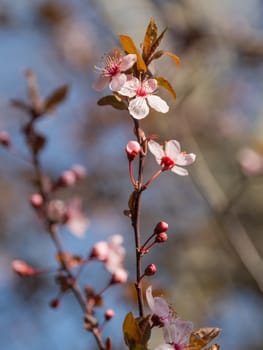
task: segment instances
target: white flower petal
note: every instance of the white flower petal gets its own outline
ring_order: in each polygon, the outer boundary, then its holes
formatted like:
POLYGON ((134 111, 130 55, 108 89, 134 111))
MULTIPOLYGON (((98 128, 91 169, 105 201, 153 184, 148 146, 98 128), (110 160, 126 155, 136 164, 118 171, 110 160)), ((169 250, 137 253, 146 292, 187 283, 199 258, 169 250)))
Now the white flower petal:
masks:
MULTIPOLYGON (((180 143, 178 141, 174 140, 168 140, 170 141, 166 142, 165 149, 166 155, 171 158, 177 163, 177 159, 179 154, 180 154, 181 150, 180 143)), ((182 165, 181 163, 180 165, 182 165)))
POLYGON ((158 96, 154 95, 151 95, 147 97, 147 98, 149 105, 157 111, 163 113, 167 113, 169 111, 169 107, 165 101, 158 96))
POLYGON ((157 90, 158 86, 158 83, 156 79, 148 79, 143 82, 143 86, 145 89, 147 94, 150 94, 157 90))
POLYGON ((125 56, 122 59, 120 66, 121 71, 125 71, 132 67, 137 60, 137 56, 134 54, 129 54, 125 56))
POLYGON ((170 330, 170 333, 173 343, 183 345, 188 345, 190 336, 190 334, 193 330, 193 323, 188 321, 183 321, 178 318, 174 320, 172 326, 170 330))
POLYGON ((142 119, 146 117, 149 113, 149 108, 146 102, 145 98, 141 97, 137 97, 135 98, 129 102, 129 106, 128 108, 131 115, 136 119, 142 119))
POLYGON ((158 164, 162 163, 161 162, 162 157, 166 156, 165 155, 163 148, 161 145, 153 140, 150 140, 148 143, 148 147, 150 151, 155 157, 158 164))
POLYGON ((174 346, 169 344, 162 344, 160 345, 156 348, 153 350, 173 350, 174 348, 174 346))
POLYGON ((188 154, 186 154, 180 153, 177 158, 176 160, 176 164, 181 165, 179 166, 184 166, 192 164, 195 160, 196 159, 196 155, 192 153, 188 154))
POLYGON ((139 80, 137 78, 131 77, 133 78, 128 79, 122 87, 118 92, 122 95, 132 98, 132 97, 136 96, 136 91, 140 84, 139 80))
POLYGON ((188 171, 186 169, 179 167, 175 165, 171 170, 173 172, 178 175, 182 176, 186 176, 188 175, 188 171))
POLYGON ((119 91, 125 83, 127 79, 126 75, 124 73, 120 73, 112 77, 112 79, 109 85, 109 86, 112 91, 119 91))
POLYGON ((159 297, 153 297, 152 294, 152 286, 149 286, 146 291, 146 297, 149 307, 150 308, 152 313, 157 315, 158 316, 164 321, 167 319, 168 319, 170 309, 168 304, 163 298, 159 297))
POLYGON ((93 89, 97 90, 95 91, 99 91, 103 90, 110 81, 110 77, 101 75, 92 85, 93 89))

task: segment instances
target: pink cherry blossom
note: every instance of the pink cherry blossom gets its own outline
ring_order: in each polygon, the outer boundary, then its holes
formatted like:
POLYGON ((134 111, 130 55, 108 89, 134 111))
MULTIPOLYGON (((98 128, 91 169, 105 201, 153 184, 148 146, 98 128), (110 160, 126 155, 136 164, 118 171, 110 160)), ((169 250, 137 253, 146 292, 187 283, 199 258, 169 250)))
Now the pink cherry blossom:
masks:
POLYGON ((104 67, 101 68, 97 67, 95 68, 101 72, 100 76, 93 84, 93 88, 98 91, 99 91, 105 88, 108 83, 111 91, 116 91, 120 90, 126 81, 128 77, 123 73, 132 67, 137 60, 137 56, 134 54, 129 54, 123 57, 120 49, 115 48, 105 56, 104 59, 104 67))
POLYGON ((118 275, 118 278, 123 279, 127 278, 127 271, 123 268, 123 264, 125 256, 125 249, 122 244, 123 244, 123 237, 117 234, 112 236, 111 236, 108 242, 104 241, 100 241, 95 244, 92 249, 90 257, 99 260, 103 262, 106 268, 110 273, 118 275))
POLYGON ((244 148, 239 152, 238 156, 238 160, 240 164, 242 170, 245 175, 249 176, 253 176, 262 175, 263 173, 263 159, 262 155, 250 148, 244 148))
POLYGON ((154 155, 157 162, 162 167, 163 171, 170 170, 175 173, 182 176, 188 175, 188 171, 180 166, 186 166, 191 164, 196 160, 196 155, 192 153, 188 154, 184 152, 181 152, 181 148, 179 142, 175 140, 171 140, 165 143, 165 148, 156 142, 151 139, 148 143, 149 151, 154 155))
POLYGON ((128 108, 131 115, 136 119, 141 119, 146 117, 149 113, 149 108, 148 104, 154 109, 159 112, 163 113, 167 113, 169 111, 169 107, 165 101, 158 96, 152 94, 158 89, 158 84, 156 79, 148 79, 141 81, 135 77, 130 78, 126 82, 118 92, 122 95, 126 96, 130 98, 128 108))
POLYGON ((89 225, 89 221, 85 214, 84 214, 82 206, 82 200, 78 197, 74 197, 69 200, 66 207, 67 211, 66 215, 67 217, 66 224, 71 232, 76 236, 79 238, 83 238, 87 229, 89 225))
POLYGON ((170 349, 177 350, 184 350, 189 343, 190 335, 193 330, 193 324, 187 321, 183 321, 179 319, 174 311, 171 307, 166 301, 166 300, 160 297, 153 297, 152 292, 152 288, 153 287, 149 286, 146 291, 146 298, 149 306, 153 314, 159 318, 161 325, 163 329, 163 335, 165 342, 164 344, 158 346, 155 350, 166 350, 170 349))

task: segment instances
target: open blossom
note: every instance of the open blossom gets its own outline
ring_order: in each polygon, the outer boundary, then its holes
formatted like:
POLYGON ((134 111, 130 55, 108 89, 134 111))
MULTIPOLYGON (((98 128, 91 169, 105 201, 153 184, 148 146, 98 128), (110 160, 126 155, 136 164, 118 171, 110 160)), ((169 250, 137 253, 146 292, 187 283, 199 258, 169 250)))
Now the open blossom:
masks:
POLYGON ((151 286, 146 289, 146 298, 149 306, 153 314, 159 318, 161 326, 163 327, 163 335, 165 343, 158 346, 155 350, 167 350, 171 349, 176 350, 186 350, 188 345, 189 345, 190 335, 193 330, 193 326, 192 322, 184 321, 180 320, 172 309, 170 305, 166 301, 166 300, 160 297, 153 297, 152 292, 152 288, 151 286))
POLYGON ((106 87, 107 83, 112 91, 116 91, 120 90, 126 81, 128 77, 123 73, 132 67, 137 60, 137 56, 134 54, 129 54, 123 57, 120 49, 115 48, 107 54, 104 58, 104 67, 100 68, 96 67, 101 73, 99 78, 94 82, 93 87, 95 90, 99 91, 106 87))
POLYGON ((171 140, 165 143, 165 148, 156 142, 151 139, 148 143, 149 150, 155 157, 157 163, 161 165, 163 170, 170 170, 175 173, 182 176, 188 175, 188 171, 180 166, 186 166, 191 164, 195 161, 196 155, 192 153, 188 154, 185 152, 181 152, 181 148, 179 142, 175 140, 171 140))
POLYGON ((104 262, 106 269, 113 274, 117 272, 124 275, 124 270, 126 274, 126 270, 123 269, 123 264, 125 256, 125 249, 122 244, 123 244, 123 237, 117 234, 112 236, 111 236, 108 242, 104 241, 100 241, 95 244, 92 249, 91 257, 104 262))
POLYGON ((158 84, 156 79, 148 79, 141 81, 138 78, 134 77, 129 79, 118 92, 122 95, 129 97, 130 99, 128 108, 131 115, 136 119, 141 119, 146 117, 149 113, 149 108, 148 104, 154 109, 159 112, 163 113, 167 113, 169 111, 169 107, 165 101, 158 96, 152 94, 158 89, 158 84))

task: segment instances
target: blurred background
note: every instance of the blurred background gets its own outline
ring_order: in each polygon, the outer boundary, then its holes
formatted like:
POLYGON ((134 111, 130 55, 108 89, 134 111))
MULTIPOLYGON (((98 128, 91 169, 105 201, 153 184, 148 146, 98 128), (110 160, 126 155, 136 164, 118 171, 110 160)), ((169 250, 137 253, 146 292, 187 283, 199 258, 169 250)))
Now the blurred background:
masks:
MULTIPOLYGON (((159 92, 171 107, 167 116, 152 112, 142 123, 142 128, 149 134, 160 134, 160 140, 178 139, 185 151, 197 153, 197 161, 191 168, 189 177, 183 178, 167 172, 163 174, 143 196, 142 228, 145 238, 159 220, 169 222, 169 241, 153 250, 145 258, 144 264, 155 262, 159 273, 145 282, 164 295, 174 306, 183 319, 194 321, 196 327, 212 326, 223 328, 218 341, 223 349, 254 350, 262 349, 263 337, 263 208, 262 183, 263 163, 262 120, 263 62, 263 3, 259 0, 198 0, 137 0, 129 1, 83 0, 0 0, 0 129, 10 132, 13 142, 23 155, 28 156, 20 130, 27 116, 10 105, 10 98, 27 99, 24 71, 29 68, 37 74, 41 96, 46 96, 55 88, 66 83, 70 85, 70 96, 58 109, 57 113, 40 121, 38 127, 49 139, 41 158, 45 172, 54 178, 77 162, 86 166, 88 176, 73 192, 84 196, 85 211, 90 221, 86 236, 81 242, 67 231, 63 232, 63 241, 68 250, 86 255, 93 243, 116 233, 123 234, 127 251, 126 265, 131 282, 134 278, 134 263, 133 238, 129 219, 122 214, 131 191, 124 149, 128 140, 133 139, 132 123, 125 112, 97 106, 96 101, 108 92, 96 93, 90 86, 97 76, 93 67, 100 64, 101 56, 119 44, 118 34, 129 34, 138 46, 142 42, 150 17, 154 17, 160 31, 167 26, 168 30, 162 47, 177 54, 181 59, 181 66, 177 67, 166 57, 156 61, 156 74, 169 79, 177 93, 177 100, 173 100, 164 89, 159 92)), ((8 350, 96 349, 93 339, 84 331, 81 310, 71 295, 65 295, 58 310, 51 309, 48 304, 57 294, 58 288, 50 274, 36 278, 21 279, 11 271, 12 259, 20 258, 37 267, 56 266, 54 247, 28 203, 28 198, 34 190, 32 182, 32 168, 1 148, 0 153, 0 218, 1 222, 0 239, 0 343, 8 350)), ((105 306, 116 310, 116 317, 105 327, 105 334, 114 335, 114 349, 124 349, 120 328, 125 314, 132 309, 136 314, 136 306, 131 300, 129 288, 115 286, 105 294, 105 306)), ((97 283, 97 265, 83 275, 90 284, 97 283)), ((146 174, 150 175, 158 166, 150 155, 146 165, 146 174)), ((152 338, 152 348, 161 342, 160 333, 152 338)), ((73 195, 69 190, 64 196, 73 195)))

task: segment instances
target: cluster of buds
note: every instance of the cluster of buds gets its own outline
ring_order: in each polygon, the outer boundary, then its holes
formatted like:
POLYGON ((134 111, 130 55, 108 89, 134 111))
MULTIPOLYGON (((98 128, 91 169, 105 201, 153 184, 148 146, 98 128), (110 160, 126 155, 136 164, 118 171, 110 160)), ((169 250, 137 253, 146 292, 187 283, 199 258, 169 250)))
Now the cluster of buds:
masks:
POLYGON ((89 259, 97 260, 103 262, 104 266, 111 274, 111 279, 109 285, 120 283, 124 283, 127 281, 128 275, 127 271, 123 266, 125 254, 125 249, 122 244, 123 244, 123 237, 120 235, 114 235, 107 241, 109 242, 104 241, 100 241, 95 244, 92 249, 90 255, 89 259))
POLYGON ((69 169, 64 171, 59 177, 57 181, 54 184, 52 190, 54 191, 62 187, 69 187, 73 186, 79 181, 86 177, 86 171, 85 167, 79 164, 76 164, 69 169))

